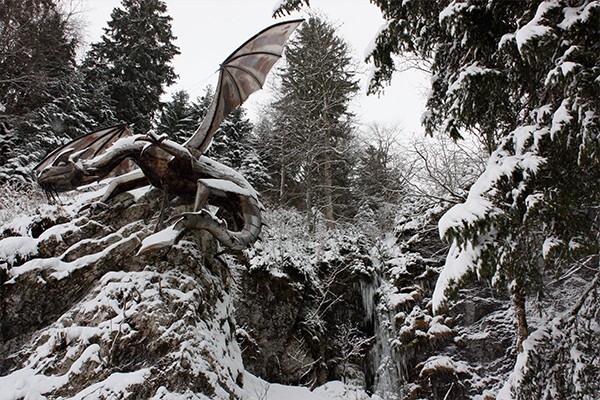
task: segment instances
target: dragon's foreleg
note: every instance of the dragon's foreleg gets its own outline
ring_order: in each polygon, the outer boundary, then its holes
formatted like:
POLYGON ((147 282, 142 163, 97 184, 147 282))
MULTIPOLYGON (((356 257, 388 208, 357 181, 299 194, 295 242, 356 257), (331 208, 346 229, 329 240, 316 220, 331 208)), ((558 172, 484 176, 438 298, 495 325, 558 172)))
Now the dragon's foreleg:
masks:
MULTIPOLYGON (((168 139, 166 135, 157 136, 156 134, 151 131, 144 135, 136 138, 135 141, 140 142, 147 142, 151 145, 154 145, 182 161, 187 162, 191 165, 197 161, 195 156, 191 153, 190 149, 173 141, 168 139)), ((143 148, 142 152, 145 150, 143 148)))
POLYGON ((230 190, 224 191, 223 182, 217 183, 210 179, 201 179, 198 183, 198 188, 195 206, 195 212, 184 213, 172 226, 148 237, 143 242, 139 254, 155 249, 171 246, 177 243, 186 230, 197 229, 203 229, 209 231, 222 245, 234 250, 244 250, 258 239, 262 226, 261 207, 256 197, 247 195, 242 188, 235 188, 235 184, 228 181, 226 187, 230 190), (200 209, 205 205, 209 195, 214 194, 222 196, 226 193, 235 194, 238 200, 239 210, 243 220, 243 225, 241 231, 232 231, 228 229, 226 222, 213 215, 205 209, 200 209))
POLYGON ((104 194, 99 200, 101 203, 105 203, 107 201, 111 198, 120 193, 142 187, 149 184, 148 180, 144 174, 140 169, 138 169, 123 175, 117 177, 112 180, 108 186, 104 194))

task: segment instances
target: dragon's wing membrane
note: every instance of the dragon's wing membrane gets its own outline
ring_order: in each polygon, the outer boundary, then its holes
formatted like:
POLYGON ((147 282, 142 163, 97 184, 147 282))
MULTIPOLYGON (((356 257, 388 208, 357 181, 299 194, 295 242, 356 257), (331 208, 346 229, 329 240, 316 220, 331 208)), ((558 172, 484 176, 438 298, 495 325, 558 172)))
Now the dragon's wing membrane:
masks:
POLYGON ((301 19, 279 23, 265 29, 247 41, 229 56, 221 65, 219 80, 214 98, 202 123, 185 145, 199 150, 203 153, 208 147, 214 134, 222 122, 232 110, 239 106, 254 92, 262 88, 268 73, 272 67, 281 57, 285 44, 292 33, 304 20, 301 19))
POLYGON ((91 159, 103 153, 115 142, 122 137, 131 136, 132 132, 127 125, 118 125, 96 131, 80 137, 55 150, 51 153, 34 168, 35 173, 39 175, 43 170, 49 166, 57 165, 62 161, 66 162, 68 160, 75 162, 79 160, 91 159))

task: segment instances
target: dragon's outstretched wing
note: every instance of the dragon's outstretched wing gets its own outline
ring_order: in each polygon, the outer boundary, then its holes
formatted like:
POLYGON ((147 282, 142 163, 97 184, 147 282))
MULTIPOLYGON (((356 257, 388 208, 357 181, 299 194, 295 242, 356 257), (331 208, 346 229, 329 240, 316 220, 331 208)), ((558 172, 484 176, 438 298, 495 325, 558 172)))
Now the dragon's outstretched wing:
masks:
POLYGON ((304 21, 300 19, 276 24, 265 29, 247 41, 235 51, 221 64, 219 80, 214 98, 203 121, 191 138, 186 141, 185 145, 199 150, 203 153, 208 147, 214 134, 229 113, 244 102, 250 94, 262 88, 268 73, 272 67, 280 59, 285 44, 291 34, 304 21))
MULTIPOLYGON (((123 124, 95 131, 75 139, 52 152, 33 169, 37 176, 48 166, 55 166, 62 162, 84 160, 91 159, 105 152, 114 142, 123 137, 129 136, 133 135, 128 126, 123 124)), ((123 165, 123 171, 119 171, 117 175, 127 172, 130 167, 123 165)))

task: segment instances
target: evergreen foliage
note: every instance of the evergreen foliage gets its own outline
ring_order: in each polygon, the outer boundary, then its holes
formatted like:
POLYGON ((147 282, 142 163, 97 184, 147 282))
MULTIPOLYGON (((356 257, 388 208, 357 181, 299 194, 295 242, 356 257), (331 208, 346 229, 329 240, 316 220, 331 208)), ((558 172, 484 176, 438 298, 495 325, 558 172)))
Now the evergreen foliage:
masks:
MULTIPOLYGON (((92 57, 96 65, 104 65, 95 83, 102 84, 108 80, 108 91, 115 107, 116 119, 134 125, 137 132, 144 133, 151 128, 154 116, 160 106, 160 99, 165 87, 173 83, 177 77, 170 63, 175 55, 179 54, 178 47, 173 44, 174 37, 172 33, 170 22, 172 18, 166 14, 167 8, 165 2, 158 0, 139 1, 135 0, 123 0, 120 8, 114 8, 101 42, 92 45, 92 49, 88 57, 92 57)), ((95 75, 95 67, 89 71, 95 75)))
POLYGON ((2 129, 0 144, 3 153, 0 162, 0 182, 15 179, 22 181, 30 179, 28 168, 52 148, 68 137, 67 133, 82 128, 87 118, 80 113, 80 81, 76 72, 75 54, 79 41, 73 22, 73 15, 64 14, 56 0, 6 1, 0 2, 2 9, 0 16, 0 109, 0 122, 2 129))
POLYGON ((440 232, 453 243, 440 286, 446 287, 459 260, 471 259, 467 270, 476 269, 479 275, 492 278, 494 283, 511 285, 517 311, 520 342, 528 335, 524 312, 525 294, 543 294, 543 277, 548 273, 559 274, 571 261, 598 254, 598 216, 600 192, 600 165, 598 74, 600 66, 598 41, 594 40, 600 21, 600 8, 597 2, 562 3, 549 1, 472 3, 452 1, 448 2, 377 2, 390 24, 379 37, 371 58, 378 69, 372 87, 374 91, 390 79, 394 68, 392 54, 411 51, 422 57, 432 59, 433 87, 427 106, 430 112, 424 124, 430 132, 440 129, 457 139, 465 132, 475 133, 493 154, 486 170, 471 189, 466 202, 451 209, 440 221, 440 232))
POLYGON ((533 399, 596 399, 600 385, 600 363, 597 359, 600 337, 597 331, 597 323, 600 312, 598 308, 600 289, 598 282, 599 277, 597 275, 588 286, 577 304, 563 316, 555 318, 531 334, 524 344, 524 352, 518 356, 517 364, 507 383, 499 394, 498 398, 511 398, 520 400, 533 399))
POLYGON ((160 116, 156 128, 157 133, 162 134, 167 134, 173 140, 179 143, 183 143, 188 137, 190 137, 197 127, 201 118, 206 112, 208 106, 205 100, 210 93, 199 99, 198 103, 191 104, 188 93, 184 91, 179 91, 173 94, 171 101, 164 104, 160 112, 160 116))
POLYGON ((271 120, 273 125, 265 135, 264 140, 277 154, 272 175, 278 175, 279 203, 286 203, 301 193, 303 202, 293 201, 307 211, 309 230, 314 226, 313 209, 322 210, 330 229, 337 217, 349 214, 343 199, 348 199, 349 176, 353 165, 348 145, 352 137, 351 120, 352 116, 348 109, 349 101, 358 89, 347 44, 337 35, 333 26, 319 17, 311 16, 299 29, 296 37, 289 42, 285 55, 287 62, 281 72, 280 98, 273 104, 271 120))
MULTIPOLYGON (((492 156, 485 170, 471 188, 465 202, 455 206, 440 220, 440 232, 452 245, 434 297, 434 307, 439 308, 445 299, 441 292, 451 287, 469 272, 488 279, 495 285, 510 287, 517 318, 519 350, 528 334, 525 306, 526 295, 543 296, 545 277, 559 275, 569 268, 590 268, 598 273, 600 202, 600 142, 599 137, 600 81, 600 46, 597 37, 600 20, 600 4, 596 1, 549 1, 509 2, 496 0, 484 2, 462 1, 394 1, 374 0, 387 22, 368 58, 377 67, 369 91, 377 92, 390 82, 396 68, 394 56, 406 54, 429 61, 433 78, 424 125, 430 135, 440 130, 455 139, 474 134, 492 156)), ((299 8, 303 2, 287 1, 275 11, 280 13, 299 8)))
POLYGON ((71 74, 75 64, 75 52, 78 42, 77 37, 73 35, 72 28, 66 15, 61 12, 57 1, 49 0, 29 0, 21 1, 3 0, 1 4, 2 8, 0 15, 0 76, 0 102, 3 114, 7 116, 22 116, 32 112, 45 105, 55 97, 62 93, 61 83, 71 74))
POLYGON ((239 171, 243 162, 250 150, 248 142, 248 138, 252 131, 253 126, 249 119, 245 116, 245 111, 242 107, 238 107, 230 113, 220 126, 207 153, 208 156, 239 171))

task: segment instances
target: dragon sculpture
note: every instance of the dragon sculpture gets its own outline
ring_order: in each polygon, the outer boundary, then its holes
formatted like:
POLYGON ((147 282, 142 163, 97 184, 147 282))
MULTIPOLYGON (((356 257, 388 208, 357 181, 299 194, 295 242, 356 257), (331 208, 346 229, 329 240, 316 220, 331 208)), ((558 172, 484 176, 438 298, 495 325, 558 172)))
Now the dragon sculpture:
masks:
POLYGON ((168 139, 166 135, 158 136, 151 131, 141 135, 134 135, 126 125, 115 126, 87 134, 55 150, 34 168, 38 183, 48 194, 67 191, 116 175, 99 201, 103 203, 118 193, 150 184, 186 199, 194 199, 194 211, 181 214, 173 225, 144 239, 140 253, 176 243, 187 229, 206 229, 223 245, 234 250, 244 249, 256 241, 262 228, 261 209, 256 192, 240 173, 203 155, 220 125, 230 112, 244 102, 248 96, 262 87, 269 71, 281 56, 287 39, 303 20, 294 20, 276 24, 263 30, 247 41, 235 51, 221 64, 219 78, 214 98, 203 121, 191 137, 182 145, 168 139), (230 223, 239 230, 230 230, 226 222, 204 208, 208 203, 228 213, 230 223), (127 166, 128 159, 140 168, 134 169, 127 166))

